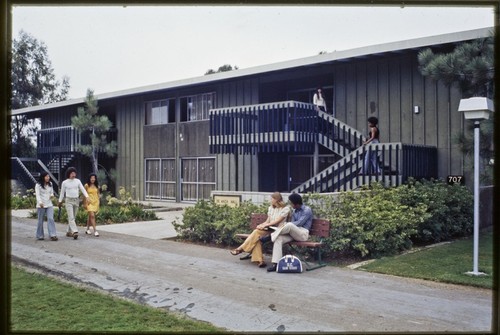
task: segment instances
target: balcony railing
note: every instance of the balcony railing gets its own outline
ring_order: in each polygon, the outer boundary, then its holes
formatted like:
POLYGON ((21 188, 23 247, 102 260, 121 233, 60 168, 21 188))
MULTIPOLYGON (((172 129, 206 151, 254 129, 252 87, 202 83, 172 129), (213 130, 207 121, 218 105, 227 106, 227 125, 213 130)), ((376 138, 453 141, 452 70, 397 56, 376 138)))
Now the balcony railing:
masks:
MULTIPOLYGON (((41 154, 75 153, 78 145, 85 145, 90 144, 89 132, 79 133, 73 126, 66 126, 62 127, 50 128, 37 131, 37 153, 41 154)), ((110 129, 106 135, 109 141, 116 140, 116 129, 110 129)))
POLYGON ((388 186, 397 186, 403 183, 410 177, 417 179, 425 178, 428 179, 437 177, 437 148, 419 145, 410 145, 399 143, 381 143, 360 147, 291 191, 300 193, 311 192, 335 192, 355 189, 362 185, 374 182, 381 182, 388 186), (380 174, 373 171, 366 173, 363 172, 369 169, 364 169, 364 156, 373 154, 377 157, 381 170, 380 174))
POLYGON ((243 153, 255 154, 261 152, 301 152, 312 151, 317 138, 316 132, 317 122, 317 113, 314 109, 313 105, 294 101, 280 102, 215 109, 210 110, 210 136, 209 141, 211 153, 243 153))

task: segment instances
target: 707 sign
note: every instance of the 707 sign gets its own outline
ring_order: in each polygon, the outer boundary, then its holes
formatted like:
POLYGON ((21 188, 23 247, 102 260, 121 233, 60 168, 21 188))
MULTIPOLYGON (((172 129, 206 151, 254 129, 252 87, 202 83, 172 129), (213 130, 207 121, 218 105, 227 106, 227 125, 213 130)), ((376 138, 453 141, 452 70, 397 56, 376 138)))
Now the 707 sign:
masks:
POLYGON ((450 185, 457 184, 464 185, 464 179, 463 175, 449 175, 447 178, 447 183, 450 185))

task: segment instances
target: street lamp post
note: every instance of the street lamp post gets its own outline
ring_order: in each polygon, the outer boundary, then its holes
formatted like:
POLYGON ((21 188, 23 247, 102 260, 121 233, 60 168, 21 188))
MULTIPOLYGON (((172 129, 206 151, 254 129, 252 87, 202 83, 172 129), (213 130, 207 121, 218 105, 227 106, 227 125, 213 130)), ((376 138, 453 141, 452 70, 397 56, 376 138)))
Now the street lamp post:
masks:
POLYGON ((460 100, 458 111, 460 112, 464 112, 465 119, 474 121, 474 231, 473 264, 473 271, 466 273, 473 275, 484 275, 484 273, 478 271, 479 241, 479 199, 480 195, 479 190, 479 184, 480 138, 480 122, 489 118, 490 112, 493 112, 493 103, 490 99, 482 97, 474 97, 472 98, 460 100))

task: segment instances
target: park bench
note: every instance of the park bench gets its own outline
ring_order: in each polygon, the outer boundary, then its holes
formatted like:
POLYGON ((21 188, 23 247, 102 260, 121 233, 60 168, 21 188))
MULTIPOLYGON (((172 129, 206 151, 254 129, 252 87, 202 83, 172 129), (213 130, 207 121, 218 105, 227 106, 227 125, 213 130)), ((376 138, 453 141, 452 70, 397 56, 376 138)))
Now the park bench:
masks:
MULTIPOLYGON (((310 271, 327 265, 323 262, 321 256, 321 249, 323 246, 323 238, 329 237, 331 224, 329 220, 319 219, 313 219, 311 228, 308 236, 319 238, 319 241, 307 240, 309 241, 292 241, 285 244, 306 264, 306 271, 310 271), (306 260, 303 253, 297 248, 299 247, 309 248, 316 251, 315 257, 318 263, 314 266, 311 266, 306 260)), ((251 214, 250 229, 254 230, 261 223, 265 222, 267 219, 267 214, 254 213, 251 214)), ((238 233, 234 236, 241 239, 245 239, 251 234, 238 233)), ((250 254, 241 258, 242 259, 246 259, 250 258, 250 254)))

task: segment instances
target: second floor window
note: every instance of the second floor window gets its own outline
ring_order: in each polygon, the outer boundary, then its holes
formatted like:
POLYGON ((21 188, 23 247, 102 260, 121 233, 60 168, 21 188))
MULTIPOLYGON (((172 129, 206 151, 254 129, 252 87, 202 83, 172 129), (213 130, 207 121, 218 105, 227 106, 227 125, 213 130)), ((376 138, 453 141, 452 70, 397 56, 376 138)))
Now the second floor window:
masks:
POLYGON ((215 107, 215 100, 216 96, 215 92, 210 92, 212 93, 207 93, 190 96, 185 97, 181 98, 181 121, 190 121, 209 120, 209 110, 215 107))
POLYGON ((165 124, 175 122, 175 99, 164 99, 166 100, 161 100, 149 102, 146 102, 146 124, 150 125, 155 124, 165 124))

